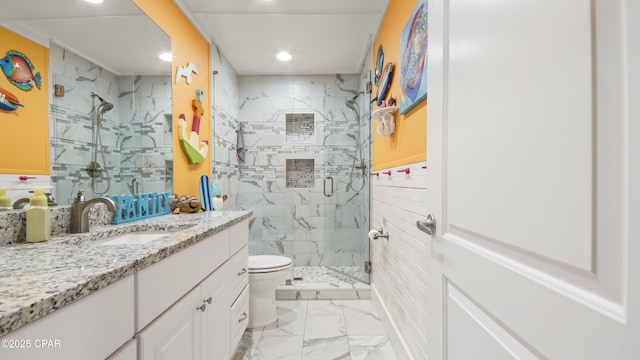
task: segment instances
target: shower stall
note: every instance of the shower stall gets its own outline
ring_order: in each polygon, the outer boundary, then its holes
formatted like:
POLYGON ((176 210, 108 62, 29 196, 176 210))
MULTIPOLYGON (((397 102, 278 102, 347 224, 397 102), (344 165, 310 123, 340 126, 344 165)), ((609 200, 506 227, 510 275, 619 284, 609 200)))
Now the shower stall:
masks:
MULTIPOLYGON (((216 115, 216 143, 228 143, 229 149, 234 149, 237 124, 242 121, 244 141, 247 151, 244 162, 237 163, 238 181, 235 208, 253 211, 254 215, 250 223, 249 253, 253 255, 285 255, 292 258, 295 266, 318 266, 347 275, 364 283, 369 283, 368 263, 369 257, 370 177, 371 155, 371 93, 370 89, 371 71, 351 75, 279 76, 239 76, 238 83, 240 106, 237 122, 222 113, 216 115)), ((238 161, 235 153, 217 145, 214 152, 214 176, 216 170, 238 161)))

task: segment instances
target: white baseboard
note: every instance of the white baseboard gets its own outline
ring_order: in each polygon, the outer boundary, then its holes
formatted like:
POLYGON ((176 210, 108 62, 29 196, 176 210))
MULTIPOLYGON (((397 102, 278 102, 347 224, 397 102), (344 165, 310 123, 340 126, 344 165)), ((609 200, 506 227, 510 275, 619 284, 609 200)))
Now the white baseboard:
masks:
POLYGON ((375 305, 384 327, 387 335, 393 347, 397 359, 415 360, 415 358, 411 355, 405 342, 388 310, 381 299, 375 284, 371 284, 372 294, 371 298, 375 305))

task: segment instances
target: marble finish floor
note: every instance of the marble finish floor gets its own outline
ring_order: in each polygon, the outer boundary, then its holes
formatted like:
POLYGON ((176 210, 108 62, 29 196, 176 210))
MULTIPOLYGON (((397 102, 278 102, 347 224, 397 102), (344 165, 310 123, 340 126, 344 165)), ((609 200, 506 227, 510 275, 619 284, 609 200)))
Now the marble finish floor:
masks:
POLYGON ((395 360, 396 357, 374 305, 371 300, 278 300, 279 323, 270 326, 246 331, 232 360, 395 360))
POLYGON ((287 277, 290 284, 284 283, 278 286, 276 290, 276 298, 280 300, 318 300, 341 299, 370 299, 370 285, 369 285, 323 266, 294 266, 287 277), (303 280, 295 280, 301 278, 303 280))

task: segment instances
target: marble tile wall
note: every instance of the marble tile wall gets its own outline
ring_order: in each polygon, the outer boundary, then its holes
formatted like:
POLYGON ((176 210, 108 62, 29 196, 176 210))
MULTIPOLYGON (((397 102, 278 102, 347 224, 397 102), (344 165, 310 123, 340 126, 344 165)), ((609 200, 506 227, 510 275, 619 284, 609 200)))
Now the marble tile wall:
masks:
POLYGON ((239 84, 238 75, 216 46, 212 45, 211 59, 212 63, 211 67, 214 72, 212 79, 213 93, 211 115, 212 113, 212 161, 213 177, 223 193, 229 195, 224 207, 230 210, 237 209, 237 200, 239 169, 237 151, 237 140, 239 124, 239 84))
POLYGON ((134 77, 120 77, 119 111, 120 123, 120 138, 119 147, 121 151, 120 168, 120 193, 130 193, 133 178, 138 181, 138 191, 142 193, 168 191, 173 190, 173 166, 172 111, 171 76, 136 76, 134 77))
POLYGON ((333 257, 353 265, 363 262, 361 252, 363 238, 368 230, 368 206, 364 209, 360 204, 365 191, 356 191, 356 182, 363 181, 361 173, 350 174, 354 161, 362 123, 354 111, 345 102, 357 95, 360 87, 360 75, 288 76, 239 76, 240 109, 239 120, 244 123, 244 137, 247 150, 246 163, 239 163, 238 194, 235 205, 242 209, 250 209, 255 213, 250 225, 250 254, 284 254, 293 258, 296 265, 325 265, 328 247, 335 253, 333 257), (286 163, 288 159, 312 159, 315 163, 313 188, 286 188, 286 163), (315 118, 314 135, 302 142, 288 142, 286 135, 286 113, 313 113, 315 118), (334 194, 330 198, 323 195, 323 181, 326 176, 334 177, 334 194), (325 243, 325 234, 330 239, 325 243))
POLYGON ((171 100, 171 76, 120 77, 53 43, 50 49, 50 68, 53 84, 65 86, 65 97, 52 97, 50 113, 51 155, 53 194, 60 204, 69 204, 78 190, 83 189, 87 198, 103 193, 113 194, 130 192, 129 184, 134 177, 138 179, 140 192, 161 191, 172 191, 171 100), (90 97, 92 91, 114 105, 112 110, 105 113, 100 128, 100 132, 105 158, 99 152, 97 161, 107 170, 112 181, 108 184, 105 171, 96 183, 95 190, 91 185, 91 179, 85 170, 87 165, 92 160, 92 151, 96 146, 93 124, 95 117, 92 110, 100 103, 90 97))

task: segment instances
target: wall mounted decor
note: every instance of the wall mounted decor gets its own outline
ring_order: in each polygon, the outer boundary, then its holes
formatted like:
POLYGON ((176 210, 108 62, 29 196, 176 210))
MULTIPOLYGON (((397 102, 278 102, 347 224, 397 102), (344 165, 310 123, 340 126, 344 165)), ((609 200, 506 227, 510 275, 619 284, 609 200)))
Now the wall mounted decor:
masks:
POLYGON ((192 78, 192 74, 198 74, 198 71, 196 67, 193 63, 189 62, 185 67, 181 65, 177 67, 176 72, 175 83, 178 84, 180 79, 183 77, 187 78, 186 79, 186 84, 191 84, 193 79, 192 78))
POLYGON ((375 84, 378 85, 381 77, 384 63, 384 56, 383 47, 381 43, 378 48, 375 63, 375 84))
POLYGON ((401 114, 405 113, 427 96, 427 53, 428 31, 428 9, 426 0, 421 0, 418 3, 411 17, 405 26, 401 34, 400 45, 400 88, 399 105, 401 114))
POLYGON ((372 120, 379 122, 376 129, 378 134, 382 136, 390 136, 395 130, 395 114, 398 110, 398 106, 389 106, 387 107, 379 108, 372 113, 372 120))
POLYGON ((13 50, 9 50, 4 57, 0 59, 0 67, 9 82, 24 91, 30 91, 33 87, 32 81, 34 82, 36 87, 40 90, 41 82, 41 77, 40 72, 36 72, 32 63, 26 55, 19 51, 13 50))
POLYGON ((25 106, 21 104, 16 96, 10 92, 0 87, 0 110, 7 111, 14 111, 20 107, 25 106))
POLYGON ((390 62, 385 65, 385 66, 381 76, 380 82, 378 86, 376 97, 377 105, 380 106, 382 105, 385 99, 387 93, 390 87, 393 73, 393 64, 390 62))
POLYGON ((190 165, 191 164, 199 164, 205 159, 208 151, 208 140, 200 140, 200 133, 199 135, 201 116, 204 116, 204 109, 202 105, 202 101, 204 98, 204 91, 201 89, 196 89, 196 99, 192 100, 192 107, 194 114, 190 134, 187 133, 187 121, 184 114, 179 114, 178 127, 178 134, 181 147, 190 165))

